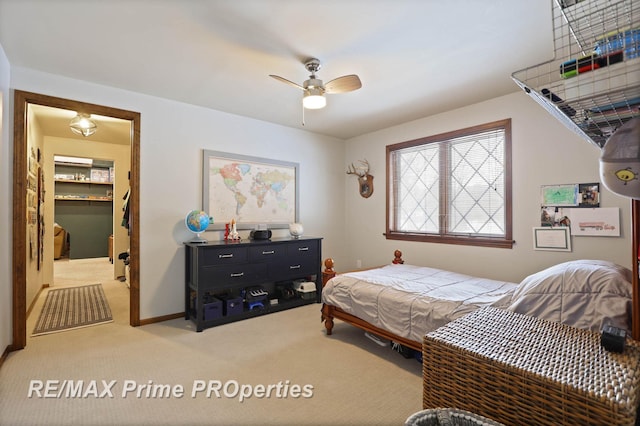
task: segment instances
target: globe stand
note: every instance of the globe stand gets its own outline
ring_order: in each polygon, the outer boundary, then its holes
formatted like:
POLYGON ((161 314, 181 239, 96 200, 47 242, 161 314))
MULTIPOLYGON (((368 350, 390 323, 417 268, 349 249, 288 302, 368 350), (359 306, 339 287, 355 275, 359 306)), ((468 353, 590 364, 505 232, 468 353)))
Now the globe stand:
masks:
POLYGON ((205 238, 204 240, 200 235, 200 233, 196 233, 196 236, 189 241, 189 243, 191 243, 204 244, 208 242, 205 238))

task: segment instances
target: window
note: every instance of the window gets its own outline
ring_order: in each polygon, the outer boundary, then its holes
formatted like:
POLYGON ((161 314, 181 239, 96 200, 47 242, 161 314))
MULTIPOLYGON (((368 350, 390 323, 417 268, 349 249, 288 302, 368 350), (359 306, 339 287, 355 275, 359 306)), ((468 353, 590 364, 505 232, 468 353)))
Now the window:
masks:
POLYGON ((443 134, 387 146, 387 220, 386 239, 393 239, 508 248, 512 248, 511 201, 511 120, 508 119, 443 134))

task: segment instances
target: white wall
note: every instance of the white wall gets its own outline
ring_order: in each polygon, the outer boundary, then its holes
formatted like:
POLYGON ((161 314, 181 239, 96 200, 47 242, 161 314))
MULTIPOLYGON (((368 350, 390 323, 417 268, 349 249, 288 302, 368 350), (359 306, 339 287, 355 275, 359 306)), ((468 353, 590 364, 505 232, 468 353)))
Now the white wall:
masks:
POLYGON ((518 282, 527 275, 550 265, 577 258, 609 260, 631 268, 630 201, 607 191, 601 183, 601 207, 620 207, 621 213, 622 237, 572 237, 573 251, 569 253, 540 251, 533 251, 532 228, 540 224, 540 185, 599 182, 599 149, 567 129, 523 92, 516 92, 512 94, 348 140, 344 168, 352 162, 365 158, 369 161, 374 179, 374 193, 368 200, 358 196, 355 176, 345 176, 346 230, 347 257, 335 265, 337 270, 355 269, 358 258, 367 267, 391 262, 395 248, 402 250, 407 263, 450 269, 464 273, 518 282), (512 118, 513 210, 513 235, 516 243, 512 249, 484 248, 442 244, 386 240, 384 236, 386 196, 385 179, 385 149, 387 145, 499 120, 512 118))
MULTIPOLYGON (((217 150, 300 163, 300 220, 305 226, 305 235, 323 237, 323 253, 345 258, 343 235, 344 189, 343 168, 344 148, 343 141, 324 136, 172 101, 17 67, 12 67, 11 88, 140 112, 141 116, 141 180, 140 184, 141 224, 140 258, 141 319, 152 318, 184 311, 184 251, 182 243, 192 237, 183 224, 184 216, 190 209, 201 207, 201 149, 217 150)), ((10 159, 4 159, 1 169, 12 167, 10 159)), ((220 237, 219 233, 204 236, 209 239, 220 237)))
POLYGON ((9 125, 12 107, 10 100, 10 66, 4 50, 0 44, 0 230, 4 230, 0 239, 0 355, 12 342, 12 273, 11 262, 12 228, 11 224, 12 206, 11 196, 12 182, 12 152, 9 125))

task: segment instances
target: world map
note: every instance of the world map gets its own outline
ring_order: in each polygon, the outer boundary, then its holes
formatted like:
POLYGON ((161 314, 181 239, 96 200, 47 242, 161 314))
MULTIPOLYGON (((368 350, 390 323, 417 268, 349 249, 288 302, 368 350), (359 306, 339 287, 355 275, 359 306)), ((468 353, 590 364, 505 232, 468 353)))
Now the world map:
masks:
POLYGON ((295 204, 296 200, 295 181, 295 168, 255 162, 230 161, 227 159, 211 157, 209 161, 209 196, 210 208, 217 212, 216 222, 223 221, 227 223, 233 218, 239 222, 256 223, 290 223, 295 221, 295 204))

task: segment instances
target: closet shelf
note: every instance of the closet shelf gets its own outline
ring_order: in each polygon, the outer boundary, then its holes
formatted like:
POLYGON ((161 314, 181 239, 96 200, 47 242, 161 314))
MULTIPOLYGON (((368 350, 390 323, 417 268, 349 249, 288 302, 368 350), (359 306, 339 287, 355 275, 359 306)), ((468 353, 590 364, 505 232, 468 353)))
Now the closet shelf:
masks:
POLYGON ((55 179, 55 182, 66 183, 88 184, 101 185, 113 185, 113 183, 111 182, 104 182, 94 181, 84 180, 86 181, 79 180, 59 179, 55 179))
POLYGON ((513 73, 511 78, 537 102, 574 132, 599 148, 603 146, 607 139, 619 127, 631 118, 640 116, 640 0, 554 0, 552 13, 554 34, 554 59, 513 73))
POLYGON ((53 198, 58 201, 62 200, 63 201, 100 201, 109 202, 113 201, 113 197, 104 197, 84 195, 57 195, 53 198))

